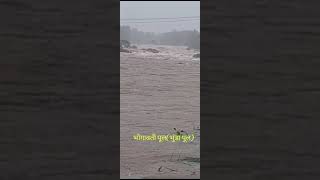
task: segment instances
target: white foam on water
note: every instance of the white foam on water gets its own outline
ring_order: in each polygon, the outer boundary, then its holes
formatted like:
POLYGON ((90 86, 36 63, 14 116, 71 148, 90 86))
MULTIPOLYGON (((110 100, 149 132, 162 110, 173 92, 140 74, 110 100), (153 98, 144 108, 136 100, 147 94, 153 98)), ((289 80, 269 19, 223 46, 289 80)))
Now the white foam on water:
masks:
POLYGON ((137 49, 129 49, 132 51, 131 55, 129 54, 126 56, 131 56, 133 55, 137 57, 146 58, 150 58, 162 60, 166 60, 183 61, 200 61, 200 58, 193 58, 193 55, 200 53, 199 50, 189 49, 188 51, 187 47, 183 46, 176 46, 156 45, 135 45, 139 48, 137 49), (155 49, 159 51, 159 53, 148 52, 148 51, 142 49, 146 49, 150 48, 155 49))

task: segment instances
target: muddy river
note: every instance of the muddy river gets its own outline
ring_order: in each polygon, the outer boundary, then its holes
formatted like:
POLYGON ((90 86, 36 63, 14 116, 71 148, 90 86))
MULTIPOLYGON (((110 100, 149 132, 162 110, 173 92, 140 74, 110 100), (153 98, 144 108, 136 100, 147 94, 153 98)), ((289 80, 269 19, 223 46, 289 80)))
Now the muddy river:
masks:
POLYGON ((194 54, 199 53, 195 50, 189 50, 185 47, 159 46, 143 45, 145 46, 138 46, 138 49, 130 49, 133 53, 120 53, 120 134, 120 161, 121 179, 146 178, 200 178, 200 58, 193 58, 194 54), (193 134, 195 138, 193 141, 187 143, 170 141, 161 143, 157 141, 135 141, 132 136, 136 134, 173 134, 181 130, 188 135, 193 134), (153 48, 159 51, 159 53, 155 53, 142 50, 144 48, 153 48))

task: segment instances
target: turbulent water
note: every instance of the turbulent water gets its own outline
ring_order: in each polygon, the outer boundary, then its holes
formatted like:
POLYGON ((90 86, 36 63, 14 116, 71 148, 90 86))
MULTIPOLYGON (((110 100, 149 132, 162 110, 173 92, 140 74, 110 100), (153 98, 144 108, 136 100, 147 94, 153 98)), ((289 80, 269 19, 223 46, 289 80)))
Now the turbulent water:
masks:
POLYGON ((120 101, 121 105, 120 110, 120 129, 121 133, 120 137, 121 151, 120 160, 121 178, 151 178, 156 177, 189 178, 195 178, 200 177, 200 164, 199 160, 200 156, 200 59, 191 57, 198 52, 194 50, 188 50, 184 47, 156 46, 144 45, 146 46, 138 46, 138 49, 131 49, 132 53, 120 53, 120 86, 120 101), (150 133, 163 134, 174 133, 173 127, 196 135, 195 141, 188 143, 173 143, 143 142, 133 141, 132 136, 137 133, 144 134, 152 134, 150 133), (159 53, 153 53, 142 50, 142 48, 153 48, 159 50, 159 53))

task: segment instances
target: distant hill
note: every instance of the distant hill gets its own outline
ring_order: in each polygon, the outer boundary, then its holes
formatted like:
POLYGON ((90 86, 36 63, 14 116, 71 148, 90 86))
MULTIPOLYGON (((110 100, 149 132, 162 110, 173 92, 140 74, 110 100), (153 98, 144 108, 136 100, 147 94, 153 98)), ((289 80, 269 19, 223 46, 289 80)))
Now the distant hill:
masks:
POLYGON ((163 33, 155 34, 157 33, 147 32, 143 32, 129 26, 121 26, 120 29, 120 39, 122 40, 126 40, 132 43, 137 44, 149 44, 168 45, 187 46, 187 47, 196 49, 200 49, 200 32, 196 30, 182 31, 175 31, 163 33))

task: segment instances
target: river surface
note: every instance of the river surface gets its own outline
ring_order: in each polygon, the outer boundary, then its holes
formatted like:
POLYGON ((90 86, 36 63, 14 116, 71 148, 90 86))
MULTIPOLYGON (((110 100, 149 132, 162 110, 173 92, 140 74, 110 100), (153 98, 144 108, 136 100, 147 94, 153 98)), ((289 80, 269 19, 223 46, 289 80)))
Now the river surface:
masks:
POLYGON ((200 59, 191 57, 198 52, 195 50, 189 50, 185 47, 161 46, 143 45, 145 46, 138 46, 138 49, 131 49, 132 53, 120 53, 120 120, 120 146, 120 161, 121 179, 132 178, 200 178, 200 59), (189 134, 195 134, 195 140, 189 143, 177 142, 174 143, 170 142, 161 143, 153 141, 134 141, 132 136, 138 133, 143 134, 170 134, 175 133, 174 128, 184 131, 189 134), (153 53, 142 50, 142 48, 153 48, 159 50, 159 53, 153 53))

